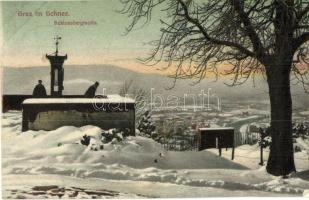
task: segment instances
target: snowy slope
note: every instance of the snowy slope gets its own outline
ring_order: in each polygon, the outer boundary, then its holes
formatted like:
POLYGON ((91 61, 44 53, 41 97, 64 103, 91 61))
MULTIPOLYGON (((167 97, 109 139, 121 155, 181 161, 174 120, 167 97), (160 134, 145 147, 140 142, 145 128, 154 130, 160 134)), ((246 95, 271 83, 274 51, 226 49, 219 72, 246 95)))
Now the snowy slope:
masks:
MULTIPOLYGON (((52 197, 53 189, 46 191, 35 191, 34 186, 55 185, 62 188, 54 189, 66 197, 77 190, 71 187, 83 188, 78 193, 80 198, 91 198, 91 194, 114 195, 113 198, 132 197, 195 197, 218 196, 279 196, 294 195, 301 196, 309 186, 309 171, 304 171, 288 179, 276 178, 267 174, 264 168, 252 170, 250 166, 244 166, 245 160, 239 163, 229 160, 228 152, 223 151, 226 158, 217 156, 217 152, 206 151, 198 152, 181 152, 165 151, 161 145, 150 139, 141 137, 130 137, 121 142, 104 144, 101 143, 101 129, 93 126, 76 127, 66 126, 53 131, 34 131, 20 132, 21 112, 12 112, 3 114, 2 125, 2 152, 3 192, 5 197, 15 198, 19 195, 30 198, 45 198, 52 197), (88 147, 81 144, 80 139, 86 134, 92 137, 88 147)), ((249 148, 242 147, 246 153, 250 153, 249 148)), ((236 149, 236 159, 238 154, 240 149, 236 149)))

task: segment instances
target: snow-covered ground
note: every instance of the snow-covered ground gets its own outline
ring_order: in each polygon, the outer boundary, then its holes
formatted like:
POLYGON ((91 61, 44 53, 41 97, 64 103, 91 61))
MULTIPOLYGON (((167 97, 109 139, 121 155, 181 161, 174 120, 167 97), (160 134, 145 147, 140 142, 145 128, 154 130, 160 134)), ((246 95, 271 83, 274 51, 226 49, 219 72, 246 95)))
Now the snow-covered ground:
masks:
POLYGON ((300 112, 301 115, 308 116, 309 114, 309 110, 305 111, 300 112))
MULTIPOLYGON (((230 161, 230 151, 223 151, 223 157, 219 157, 216 150, 210 150, 198 152, 181 152, 165 151, 161 145, 150 139, 141 137, 129 137, 121 142, 114 142, 106 144, 101 143, 101 129, 94 126, 74 127, 68 126, 52 131, 29 131, 21 133, 21 112, 16 112, 3 113, 2 120, 2 186, 4 198, 93 198, 134 198, 157 197, 202 197, 225 196, 300 196, 308 194, 309 184, 309 165, 307 151, 301 152, 295 154, 297 168, 301 171, 286 179, 271 176, 267 174, 264 167, 258 167, 259 157, 259 150, 257 146, 246 145, 236 148, 234 161, 230 161), (84 146, 79 142, 84 134, 91 136, 90 146, 84 146), (298 156, 303 159, 297 160, 298 156)), ((304 145, 309 143, 303 140, 304 145)))

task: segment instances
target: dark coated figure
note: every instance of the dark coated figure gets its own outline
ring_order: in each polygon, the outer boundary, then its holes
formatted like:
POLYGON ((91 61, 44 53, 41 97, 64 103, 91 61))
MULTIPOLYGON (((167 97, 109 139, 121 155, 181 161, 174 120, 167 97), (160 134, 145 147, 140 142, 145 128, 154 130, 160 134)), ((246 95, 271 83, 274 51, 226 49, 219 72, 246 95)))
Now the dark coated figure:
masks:
POLYGON ((88 88, 84 95, 86 98, 91 98, 95 97, 95 94, 97 89, 99 85, 99 82, 96 82, 88 88))
POLYGON ((35 87, 33 91, 33 97, 37 97, 39 98, 46 97, 47 95, 46 90, 43 84, 42 85, 42 80, 38 80, 38 83, 35 87))

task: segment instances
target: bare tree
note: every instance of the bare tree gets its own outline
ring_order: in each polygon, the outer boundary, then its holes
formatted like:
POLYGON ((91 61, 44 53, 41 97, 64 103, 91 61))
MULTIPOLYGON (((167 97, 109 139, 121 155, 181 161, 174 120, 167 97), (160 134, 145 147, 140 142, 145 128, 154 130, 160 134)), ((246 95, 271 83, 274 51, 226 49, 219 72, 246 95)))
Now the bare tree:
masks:
POLYGON ((272 142, 266 171, 274 175, 286 175, 295 170, 291 129, 292 123, 292 104, 290 87, 291 81, 299 81, 305 89, 308 70, 309 12, 309 0, 181 0, 120 0, 123 4, 122 13, 128 15, 132 22, 127 28, 128 33, 140 22, 146 23, 150 21, 154 10, 165 12, 166 16, 162 20, 161 36, 158 40, 151 42, 154 46, 150 56, 143 61, 147 64, 154 65, 160 62, 167 62, 166 68, 176 69, 173 76, 175 79, 190 78, 195 78, 199 81, 204 78, 210 73, 214 73, 218 77, 222 75, 233 75, 231 86, 239 85, 255 75, 266 77, 269 88, 269 94, 271 106, 271 130, 272 142))
POLYGON ((147 91, 135 85, 134 84, 133 80, 125 80, 119 91, 119 95, 125 97, 129 97, 135 99, 135 115, 136 127, 138 127, 141 118, 149 108, 148 101, 148 99, 149 95, 147 91))
POLYGON ((133 82, 133 80, 128 80, 130 81, 125 80, 119 91, 119 95, 124 97, 129 94, 129 92, 131 89, 133 82))

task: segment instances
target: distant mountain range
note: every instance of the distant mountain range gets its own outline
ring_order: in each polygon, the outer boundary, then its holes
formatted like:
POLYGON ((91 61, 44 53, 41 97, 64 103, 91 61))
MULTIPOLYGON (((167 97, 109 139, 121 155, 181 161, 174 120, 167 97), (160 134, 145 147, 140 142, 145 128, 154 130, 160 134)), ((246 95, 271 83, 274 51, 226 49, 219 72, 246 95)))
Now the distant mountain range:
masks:
MULTIPOLYGON (((232 81, 225 79, 219 79, 218 81, 210 80, 204 80, 193 86, 194 80, 177 80, 175 87, 169 90, 165 89, 173 86, 173 79, 159 74, 150 74, 140 73, 119 67, 107 65, 85 65, 81 66, 65 66, 64 79, 64 94, 83 94, 88 87, 96 81, 100 81, 100 86, 97 93, 102 93, 103 86, 108 94, 117 94, 125 81, 133 80, 133 86, 141 88, 150 92, 152 87, 154 95, 161 95, 165 98, 170 95, 181 97, 185 94, 198 96, 203 89, 206 94, 209 87, 211 90, 211 94, 221 97, 223 102, 237 103, 244 102, 263 102, 268 103, 268 94, 266 82, 261 78, 257 78, 255 82, 255 87, 253 87, 253 83, 249 80, 244 84, 240 86, 231 87, 224 84, 232 81)), ((49 94, 50 80, 50 68, 45 66, 40 67, 14 68, 5 67, 3 70, 3 94, 31 94, 34 87, 39 79, 43 80, 44 84, 49 94)), ((294 105, 299 105, 309 107, 309 95, 304 93, 301 87, 293 86, 293 95, 298 98, 294 98, 294 105)))

